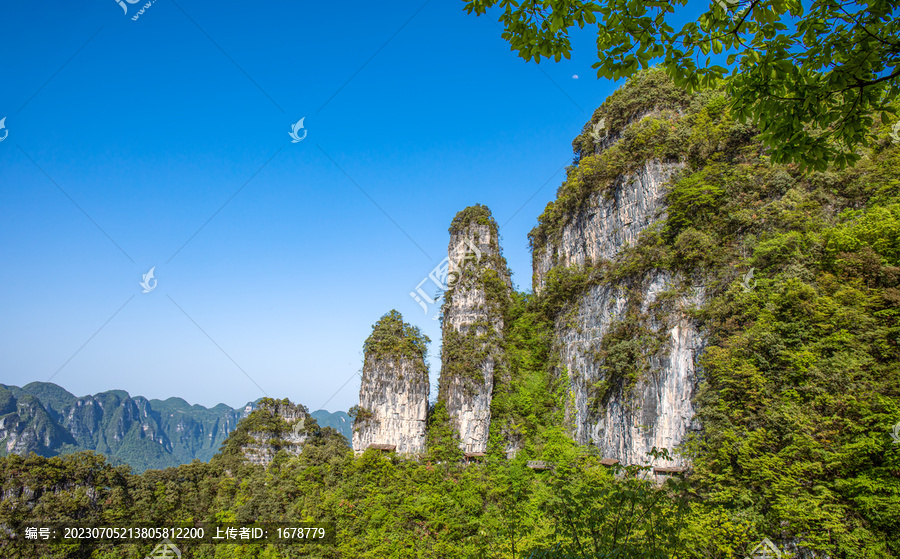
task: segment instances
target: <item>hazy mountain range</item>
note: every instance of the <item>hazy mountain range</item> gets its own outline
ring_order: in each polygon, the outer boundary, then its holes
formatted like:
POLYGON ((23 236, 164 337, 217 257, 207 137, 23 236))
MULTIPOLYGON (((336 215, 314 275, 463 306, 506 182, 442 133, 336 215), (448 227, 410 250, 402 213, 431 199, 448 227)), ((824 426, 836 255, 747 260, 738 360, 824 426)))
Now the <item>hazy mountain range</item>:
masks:
MULTIPOLYGON (((92 450, 104 454, 114 463, 127 463, 136 471, 174 466, 196 460, 207 461, 218 451, 221 444, 242 418, 255 408, 255 401, 241 408, 232 408, 224 404, 209 408, 190 404, 177 397, 162 400, 133 397, 123 390, 113 390, 78 398, 54 383, 34 382, 21 387, 0 384, 0 455, 37 453, 46 457, 84 450, 92 450)), ((321 426, 332 426, 350 439, 352 422, 346 413, 320 410, 311 413, 321 426)))

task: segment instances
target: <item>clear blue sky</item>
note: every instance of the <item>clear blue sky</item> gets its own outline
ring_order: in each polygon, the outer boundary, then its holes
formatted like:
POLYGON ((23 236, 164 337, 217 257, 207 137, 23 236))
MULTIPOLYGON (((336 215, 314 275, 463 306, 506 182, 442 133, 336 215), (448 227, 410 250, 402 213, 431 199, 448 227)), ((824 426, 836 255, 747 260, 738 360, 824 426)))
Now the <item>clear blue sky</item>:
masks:
POLYGON ((439 325, 408 294, 446 255, 449 222, 457 211, 476 202, 488 205, 501 225, 502 244, 519 289, 530 289, 531 264, 526 235, 564 177, 563 168, 572 161, 571 141, 615 85, 595 78, 592 36, 580 36, 571 62, 525 64, 501 38, 495 19, 466 15, 459 1, 368 3, 155 1, 136 22, 130 19, 143 4, 128 5, 128 16, 114 0, 85 3, 12 1, 1 5, 0 118, 6 117, 0 149, 0 309, 0 383, 21 385, 50 379, 78 396, 116 388, 151 398, 182 397, 191 403, 238 406, 262 396, 287 397, 312 408, 345 409, 357 403, 363 343, 376 319, 394 307, 429 335, 433 387, 439 371, 439 325), (302 116, 308 137, 294 144, 288 134, 302 116), (145 295, 138 283, 153 266, 157 287, 145 295))

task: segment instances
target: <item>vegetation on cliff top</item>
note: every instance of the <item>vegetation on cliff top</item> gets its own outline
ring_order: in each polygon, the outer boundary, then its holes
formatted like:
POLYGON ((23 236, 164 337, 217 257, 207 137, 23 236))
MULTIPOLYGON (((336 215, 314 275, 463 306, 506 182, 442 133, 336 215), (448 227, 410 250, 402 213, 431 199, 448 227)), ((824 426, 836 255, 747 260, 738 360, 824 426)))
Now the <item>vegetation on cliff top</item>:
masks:
POLYGON ((418 372, 427 374, 427 367, 424 360, 427 354, 427 346, 430 340, 419 328, 404 322, 401 313, 395 310, 391 310, 380 318, 373 326, 373 330, 369 337, 365 340, 363 349, 367 359, 390 359, 405 358, 414 363, 418 372))
POLYGON ((595 135, 602 140, 616 138, 628 124, 642 116, 654 112, 668 112, 679 114, 689 109, 696 96, 690 94, 674 85, 662 69, 652 68, 638 73, 610 95, 594 112, 591 119, 584 126, 581 134, 573 140, 572 145, 577 161, 583 157, 594 153, 598 147, 595 135))
POLYGON ((557 242, 565 225, 587 206, 596 194, 612 198, 623 182, 634 180, 634 174, 651 162, 683 162, 698 169, 711 161, 732 162, 755 156, 763 148, 752 140, 754 130, 731 119, 720 118, 727 110, 726 97, 721 92, 711 91, 688 95, 678 88, 658 69, 650 69, 637 75, 607 99, 596 111, 581 133, 572 143, 576 161, 567 168, 567 177, 557 191, 556 199, 548 203, 528 237, 535 258, 539 258, 547 244, 557 242), (600 150, 600 144, 605 137, 595 135, 594 126, 602 121, 614 142, 600 150))
POLYGON ((475 204, 464 209, 458 212, 453 219, 449 228, 450 235, 461 231, 473 222, 479 225, 490 226, 495 235, 498 229, 496 222, 492 216, 490 209, 486 206, 481 204, 475 204))
POLYGON ((317 422, 309 414, 305 405, 292 403, 289 399, 275 399, 267 397, 258 401, 257 408, 239 422, 235 429, 223 443, 213 461, 233 467, 244 460, 244 447, 248 445, 263 444, 270 446, 275 453, 288 443, 283 439, 293 430, 295 422, 287 422, 285 415, 292 416, 299 415, 303 422, 303 433, 314 433, 320 430, 317 422))

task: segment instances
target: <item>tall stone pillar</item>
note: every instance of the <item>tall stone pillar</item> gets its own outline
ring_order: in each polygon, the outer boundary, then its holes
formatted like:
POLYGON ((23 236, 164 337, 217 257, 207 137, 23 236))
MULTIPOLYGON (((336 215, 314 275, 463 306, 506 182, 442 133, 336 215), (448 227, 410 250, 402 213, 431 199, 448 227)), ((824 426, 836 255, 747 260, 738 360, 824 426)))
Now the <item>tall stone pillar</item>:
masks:
POLYGON ((511 283, 507 264, 501 253, 497 225, 488 208, 480 204, 466 208, 457 214, 450 227, 449 260, 449 278, 442 311, 442 365, 438 398, 446 407, 452 427, 459 435, 461 449, 466 453, 481 453, 486 452, 491 418, 490 411, 495 372, 500 358, 505 312, 510 300, 511 283))
POLYGON ((393 310, 383 316, 373 327, 373 331, 364 344, 364 366, 358 406, 356 407, 352 443, 355 452, 360 453, 370 447, 410 455, 422 453, 425 449, 425 430, 429 389, 428 369, 425 360, 429 340, 418 328, 405 323, 399 311, 393 310))

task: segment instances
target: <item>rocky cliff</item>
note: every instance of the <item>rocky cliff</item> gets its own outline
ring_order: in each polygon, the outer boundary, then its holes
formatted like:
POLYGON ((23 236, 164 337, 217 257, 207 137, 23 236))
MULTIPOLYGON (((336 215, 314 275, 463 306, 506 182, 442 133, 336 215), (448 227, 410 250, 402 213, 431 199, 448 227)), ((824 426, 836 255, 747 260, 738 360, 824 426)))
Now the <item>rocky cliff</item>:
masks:
POLYGON ((428 369, 425 362, 428 339, 416 328, 404 323, 400 313, 393 309, 381 318, 373 327, 373 332, 364 343, 364 361, 358 406, 351 413, 355 418, 352 441, 355 452, 363 452, 371 446, 386 449, 390 448, 400 454, 415 455, 424 452, 425 448, 429 386, 428 369))
POLYGON ((573 314, 557 322, 556 342, 560 356, 560 369, 566 371, 571 386, 566 412, 576 442, 598 446, 604 457, 616 459, 625 464, 685 465, 684 459, 679 456, 669 462, 652 460, 649 453, 653 447, 672 450, 682 442, 693 425, 694 410, 691 402, 697 382, 696 358, 703 345, 703 338, 686 311, 699 306, 703 299, 703 289, 697 289, 693 296, 678 298, 651 312, 651 308, 660 303, 660 295, 671 289, 675 281, 668 273, 658 272, 647 278, 632 291, 623 286, 593 286, 576 301, 573 314))
POLYGON ((106 455, 114 462, 126 462, 137 471, 188 463, 194 459, 209 460, 217 451, 228 435, 253 405, 235 410, 221 403, 210 409, 197 405, 192 406, 180 398, 170 398, 164 401, 130 396, 126 391, 114 390, 78 398, 55 384, 36 382, 22 387, 0 385, 0 439, 3 443, 0 454, 27 454, 32 451, 45 456, 80 450, 92 450, 106 455))
POLYGON ((462 210, 456 215, 450 226, 448 289, 445 293, 442 311, 442 367, 439 385, 438 402, 445 406, 453 429, 459 436, 461 449, 468 453, 484 453, 487 449, 491 417, 491 400, 494 387, 494 376, 500 361, 505 309, 509 302, 511 287, 510 275, 499 245, 498 227, 488 208, 480 204, 462 210))
POLYGON ((634 244, 641 232, 664 217, 665 201, 665 183, 683 166, 681 162, 652 160, 643 163, 635 170, 615 178, 610 190, 590 193, 583 205, 566 216, 564 223, 552 240, 533 249, 533 286, 535 293, 539 293, 545 285, 548 272, 555 267, 581 266, 615 258, 622 248, 634 244))
MULTIPOLYGON (((556 320, 554 348, 559 357, 557 373, 567 375, 570 389, 566 405, 566 417, 576 442, 597 445, 605 456, 626 464, 651 462, 650 449, 654 446, 671 450, 680 444, 693 425, 694 410, 691 401, 697 384, 696 359, 704 338, 686 312, 704 302, 702 287, 684 287, 688 280, 658 268, 638 276, 612 272, 626 250, 636 244, 639 237, 666 217, 666 183, 684 167, 675 132, 687 101, 677 93, 662 96, 659 91, 641 92, 642 85, 652 90, 658 85, 652 72, 643 83, 631 82, 600 107, 574 144, 577 158, 557 196, 541 216, 538 227, 530 234, 533 252, 533 286, 536 293, 566 285, 566 303, 556 320), (582 282, 572 289, 571 277, 580 277, 582 282)), ((673 461, 656 465, 683 465, 684 459, 676 456, 673 461)))
POLYGON ((288 399, 276 400, 265 398, 260 400, 256 409, 243 421, 230 439, 239 443, 241 452, 246 460, 253 464, 268 467, 278 452, 283 451, 292 456, 297 456, 302 453, 303 445, 307 440, 314 422, 304 406, 291 403, 288 399))
POLYGON ((7 387, 0 384, 0 455, 17 454, 26 455, 32 452, 45 456, 51 456, 65 448, 76 445, 74 438, 57 424, 36 397, 30 394, 18 392, 18 397, 7 387))

